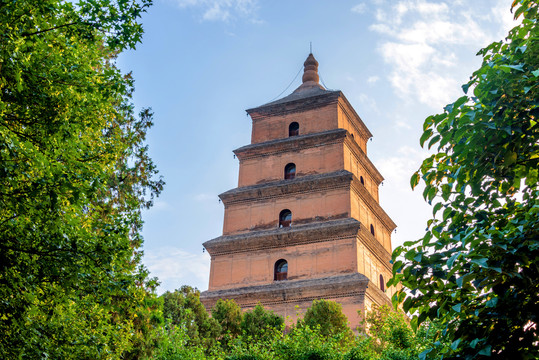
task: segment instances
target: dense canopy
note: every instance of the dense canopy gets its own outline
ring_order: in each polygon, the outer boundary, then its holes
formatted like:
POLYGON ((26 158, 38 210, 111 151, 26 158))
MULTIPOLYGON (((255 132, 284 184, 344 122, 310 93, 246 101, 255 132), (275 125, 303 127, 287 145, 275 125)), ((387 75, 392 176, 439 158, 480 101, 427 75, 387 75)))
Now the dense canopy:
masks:
POLYGON ((156 171, 146 152, 145 135, 152 122, 151 111, 145 110, 137 117, 130 99, 134 80, 118 71, 114 63, 116 55, 124 49, 133 48, 141 38, 142 29, 137 19, 152 1, 106 0, 73 2, 54 0, 1 2, 0 10, 0 167, 0 358, 89 358, 118 357, 132 346, 133 316, 145 295, 144 287, 148 285, 146 271, 140 267, 141 209, 151 205, 151 199, 161 191, 162 181, 154 178, 156 171))
POLYGON ((405 287, 398 297, 397 302, 404 300, 404 309, 413 313, 412 323, 417 325, 428 319, 440 321, 443 325, 439 335, 441 340, 423 354, 433 358, 458 356, 469 359, 485 357, 505 359, 530 359, 539 357, 539 333, 537 328, 539 309, 539 196, 538 178, 539 158, 539 48, 538 1, 522 0, 513 2, 514 16, 522 22, 510 31, 506 39, 491 44, 478 53, 483 57, 483 64, 463 87, 465 95, 443 108, 445 112, 426 118, 421 143, 437 151, 425 161, 411 180, 413 187, 424 181, 424 198, 434 205, 434 218, 429 221, 426 235, 418 241, 406 243, 394 251, 394 284, 401 282, 405 287))

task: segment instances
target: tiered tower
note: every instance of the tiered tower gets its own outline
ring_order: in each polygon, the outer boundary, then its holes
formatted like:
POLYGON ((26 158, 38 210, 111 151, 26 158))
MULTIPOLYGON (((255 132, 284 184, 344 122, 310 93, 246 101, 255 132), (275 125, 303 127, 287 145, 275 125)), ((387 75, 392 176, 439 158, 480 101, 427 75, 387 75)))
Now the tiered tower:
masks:
POLYGON ((387 304, 395 289, 385 289, 385 283, 390 277, 391 234, 396 226, 379 204, 378 188, 383 178, 367 156, 366 143, 372 135, 341 91, 326 90, 319 84, 318 63, 310 53, 304 64, 303 84, 291 94, 279 100, 247 110, 253 121, 251 144, 234 151, 239 160, 239 186, 220 195, 225 207, 223 235, 203 244, 211 256, 209 290, 202 293, 201 299, 209 310, 219 298, 234 299, 244 309, 254 307, 258 302, 279 314, 294 319, 298 309, 303 312, 314 299, 334 300, 340 303, 354 329, 360 320, 357 311, 370 309, 371 304, 387 304))

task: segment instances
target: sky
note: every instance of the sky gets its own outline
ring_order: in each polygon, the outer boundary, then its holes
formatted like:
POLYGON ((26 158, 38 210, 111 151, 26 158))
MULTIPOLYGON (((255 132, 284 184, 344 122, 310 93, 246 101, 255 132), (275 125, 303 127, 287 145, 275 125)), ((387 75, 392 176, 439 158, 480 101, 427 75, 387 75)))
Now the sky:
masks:
POLYGON ((154 4, 141 19, 145 32, 142 44, 118 57, 118 64, 124 72, 132 71, 135 81, 134 105, 138 109, 151 107, 154 113, 154 125, 148 135, 149 152, 166 183, 164 190, 151 209, 144 212, 144 264, 161 283, 158 292, 172 291, 186 284, 205 291, 208 286, 210 257, 201 244, 222 234, 224 208, 217 195, 237 186, 239 164, 231 151, 250 143, 251 121, 245 111, 289 94, 301 84, 301 72, 312 42, 312 51, 319 63, 319 74, 325 87, 342 91, 374 136, 369 142, 367 155, 385 178, 380 190, 380 204, 399 227, 392 236, 393 249, 406 241, 422 238, 432 210, 422 198, 421 189, 411 190, 408 180, 429 153, 419 145, 423 121, 427 116, 442 112, 444 106, 462 95, 461 87, 481 64, 477 51, 492 42, 502 40, 514 24, 510 10, 511 0, 436 1, 416 0, 154 0, 154 4))

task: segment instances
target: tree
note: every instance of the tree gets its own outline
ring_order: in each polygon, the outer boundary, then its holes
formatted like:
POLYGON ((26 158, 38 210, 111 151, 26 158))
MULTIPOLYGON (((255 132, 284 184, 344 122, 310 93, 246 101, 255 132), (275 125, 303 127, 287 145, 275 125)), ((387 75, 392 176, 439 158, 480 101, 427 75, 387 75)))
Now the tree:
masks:
POLYGON ((0 172, 0 358, 118 358, 132 347, 133 319, 154 282, 148 282, 148 273, 140 266, 141 226, 141 209, 151 206, 153 197, 159 194, 164 182, 155 178, 157 171, 147 153, 145 135, 152 122, 152 112, 144 109, 137 118, 130 99, 133 88, 132 76, 121 74, 114 64, 115 56, 125 49, 133 48, 142 37, 142 28, 138 20, 152 0, 97 1, 21 0, 0 3, 0 172))
POLYGON ((145 357, 142 359, 163 360, 204 360, 207 359, 201 346, 189 344, 190 340, 187 334, 185 326, 181 325, 174 325, 167 321, 166 324, 159 329, 159 344, 153 351, 150 357, 145 357))
POLYGON ((348 332, 339 333, 335 333, 329 336, 322 334, 319 326, 312 327, 303 325, 294 327, 284 338, 279 341, 274 342, 273 347, 275 354, 273 358, 277 359, 298 360, 338 360, 342 359, 342 354, 347 348, 350 342, 343 343, 342 339, 348 335, 348 332))
POLYGON ((394 276, 389 285, 401 282, 405 288, 397 295, 396 302, 404 301, 403 308, 412 313, 412 324, 416 326, 426 320, 440 320, 445 329, 437 335, 443 342, 436 343, 422 354, 432 358, 444 357, 518 359, 538 358, 539 272, 539 193, 538 185, 539 145, 538 105, 539 93, 539 34, 537 21, 538 1, 522 0, 513 2, 512 9, 523 22, 511 30, 504 41, 495 42, 478 52, 483 58, 482 65, 463 87, 465 95, 445 107, 443 113, 425 119, 421 145, 437 146, 437 152, 425 160, 417 173, 412 176, 411 184, 414 188, 421 180, 425 183, 424 198, 435 207, 425 235, 421 240, 406 243, 394 251, 394 276))
POLYGON ((216 319, 211 318, 200 300, 200 291, 184 284, 180 289, 173 292, 167 292, 161 296, 163 299, 163 314, 165 318, 170 320, 170 324, 185 327, 189 346, 200 346, 208 352, 215 345, 222 329, 216 319))
POLYGON ((313 300, 312 304, 306 311, 303 319, 303 323, 313 329, 319 326, 320 328, 320 333, 324 336, 329 337, 341 333, 346 334, 346 338, 353 338, 353 334, 348 325, 348 320, 342 311, 342 306, 338 302, 321 299, 319 300, 313 300))
POLYGON ((236 337, 241 334, 242 312, 240 306, 232 299, 219 299, 211 310, 212 318, 216 320, 221 327, 221 332, 222 336, 225 341, 236 337))
POLYGON ((169 329, 163 317, 163 303, 161 298, 156 296, 154 292, 147 292, 142 304, 138 308, 133 317, 133 324, 131 341, 132 345, 128 352, 122 354, 122 358, 127 360, 142 359, 152 355, 156 350, 162 348, 168 340, 176 336, 172 330, 169 338, 164 338, 165 329, 169 329))
POLYGON ((247 311, 243 314, 243 318, 241 324, 242 333, 246 336, 251 336, 254 340, 262 341, 273 338, 274 332, 281 332, 284 325, 284 319, 270 310, 265 310, 259 302, 252 310, 247 311))
MULTIPOLYGON (((380 354, 384 358, 416 359, 418 355, 420 346, 416 335, 410 327, 401 311, 392 311, 387 305, 376 307, 373 310, 366 313, 363 323, 363 331, 368 334, 370 342, 369 344, 374 353, 380 354)), ((418 333, 425 337, 425 331, 423 328, 418 333)))

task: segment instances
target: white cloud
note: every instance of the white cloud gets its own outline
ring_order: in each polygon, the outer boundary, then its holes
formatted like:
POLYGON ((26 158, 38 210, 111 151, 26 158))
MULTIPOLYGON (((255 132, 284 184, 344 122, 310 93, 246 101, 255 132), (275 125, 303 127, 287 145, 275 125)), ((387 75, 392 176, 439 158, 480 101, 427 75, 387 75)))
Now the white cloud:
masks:
POLYGON ((194 195, 194 199, 198 202, 199 202, 218 201, 218 197, 214 194, 204 193, 201 193, 194 195))
POLYGON ((207 21, 221 21, 226 22, 238 18, 245 18, 254 23, 260 23, 261 21, 256 17, 256 13, 258 6, 258 0, 172 0, 182 8, 194 8, 202 12, 201 19, 207 21))
POLYGON ((498 32, 497 37, 501 38, 505 37, 510 29, 517 25, 521 19, 513 20, 514 13, 508 12, 508 3, 505 1, 499 1, 492 9, 489 15, 489 19, 493 21, 499 21, 504 25, 500 29, 499 34, 498 32))
POLYGON ((375 99, 371 97, 366 94, 362 93, 360 93, 359 96, 359 101, 364 105, 372 110, 376 112, 379 112, 378 109, 375 99))
POLYGON ((361 3, 351 8, 351 11, 355 13, 361 14, 365 13, 367 6, 365 3, 361 3))
POLYGON ((369 30, 374 31, 375 31, 381 34, 391 35, 394 33, 393 32, 389 25, 379 23, 377 24, 373 24, 369 26, 369 30))
POLYGON ((448 14, 449 9, 446 3, 431 3, 427 1, 418 1, 413 3, 413 7, 420 13, 427 16, 438 16, 448 14))
POLYGON ((435 52, 435 49, 429 45, 420 43, 411 44, 407 44, 395 42, 386 42, 381 47, 382 53, 386 61, 391 61, 402 70, 410 71, 411 70, 416 70, 425 65, 435 52))
POLYGON ((404 120, 402 119, 396 119, 394 122, 394 127, 397 129, 405 129, 409 130, 413 127, 404 120))
POLYGON ((176 247, 163 247, 155 250, 145 250, 143 262, 150 271, 152 277, 157 277, 161 283, 159 290, 159 294, 168 291, 172 291, 184 285, 188 285, 196 287, 202 290, 207 288, 209 280, 209 267, 210 257, 207 252, 203 253, 201 248, 200 253, 195 254, 176 247))
POLYGON ((473 9, 474 4, 466 2, 448 4, 444 2, 431 2, 424 0, 402 0, 379 7, 376 11, 375 22, 368 29, 387 37, 377 48, 390 68, 388 78, 396 93, 404 99, 415 99, 434 108, 439 108, 460 94, 460 85, 466 79, 459 71, 464 61, 458 54, 465 46, 467 55, 472 47, 475 52, 490 42, 498 39, 497 29, 501 26, 509 29, 512 25, 507 3, 502 1, 490 12, 485 14, 473 9))
POLYGON ((172 208, 168 202, 161 200, 155 200, 152 207, 151 206, 151 211, 154 212, 170 210, 172 208))
POLYGON ((399 149, 395 155, 389 157, 378 159, 376 161, 376 165, 380 172, 389 183, 396 188, 402 190, 409 191, 410 187, 409 180, 411 176, 419 167, 423 160, 428 156, 428 152, 407 146, 404 146, 399 149))
POLYGON ((372 84, 376 83, 379 79, 379 77, 377 76, 370 76, 367 80, 368 83, 372 84))
POLYGON ((230 17, 230 13, 226 8, 224 9, 218 2, 214 2, 209 9, 208 9, 204 12, 203 17, 204 20, 217 21, 217 20, 224 21, 228 20, 230 17))

